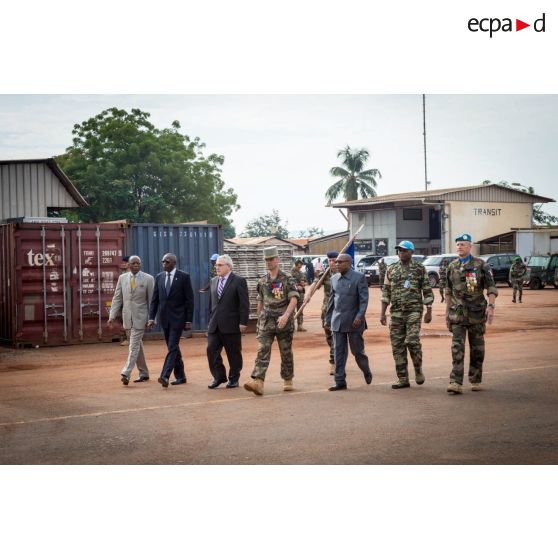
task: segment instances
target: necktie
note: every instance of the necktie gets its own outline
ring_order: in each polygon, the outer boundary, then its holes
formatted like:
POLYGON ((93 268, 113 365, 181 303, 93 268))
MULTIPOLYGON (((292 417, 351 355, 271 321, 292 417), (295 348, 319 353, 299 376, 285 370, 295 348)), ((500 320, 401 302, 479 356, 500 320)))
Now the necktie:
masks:
POLYGON ((171 276, 170 272, 168 272, 166 281, 165 288, 167 296, 169 295, 171 286, 171 276))
POLYGON ((132 275, 131 284, 131 289, 134 290, 136 285, 135 279, 135 275, 132 275))
POLYGON ((218 296, 219 300, 221 298, 224 287, 224 283, 225 279, 223 277, 219 279, 218 292, 218 296))

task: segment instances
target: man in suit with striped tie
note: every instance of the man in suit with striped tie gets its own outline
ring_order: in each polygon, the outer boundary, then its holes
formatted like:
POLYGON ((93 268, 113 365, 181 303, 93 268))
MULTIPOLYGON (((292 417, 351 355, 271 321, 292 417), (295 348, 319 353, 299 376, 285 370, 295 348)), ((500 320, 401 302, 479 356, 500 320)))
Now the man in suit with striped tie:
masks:
POLYGON ((128 385, 133 368, 137 364, 140 373, 139 378, 133 381, 137 383, 149 380, 149 371, 145 359, 142 341, 148 319, 148 312, 154 289, 154 278, 150 275, 141 271, 141 259, 137 256, 131 256, 128 260, 129 270, 120 275, 113 298, 108 321, 108 325, 111 330, 115 319, 118 315, 122 315, 123 324, 129 344, 128 359, 121 372, 121 380, 124 385, 128 385))
POLYGON ((158 381, 164 388, 168 388, 170 376, 174 370, 175 379, 171 385, 185 384, 187 381, 182 356, 179 345, 183 329, 188 330, 192 328, 192 324, 194 305, 194 298, 192 286, 189 274, 176 269, 177 259, 174 254, 169 253, 164 255, 162 260, 163 272, 158 274, 155 280, 155 288, 150 307, 148 327, 153 327, 157 315, 159 324, 163 330, 168 351, 166 356, 161 374, 158 381))
POLYGON ((238 388, 241 370, 243 365, 241 339, 241 334, 246 332, 249 314, 249 299, 247 283, 245 279, 233 273, 233 262, 229 255, 222 255, 217 258, 215 266, 217 276, 211 280, 210 291, 210 318, 208 328, 208 339, 207 354, 209 367, 214 379, 212 383, 208 385, 208 389, 214 389, 223 383, 227 382, 227 376, 221 353, 224 346, 229 364, 229 374, 227 388, 238 388))

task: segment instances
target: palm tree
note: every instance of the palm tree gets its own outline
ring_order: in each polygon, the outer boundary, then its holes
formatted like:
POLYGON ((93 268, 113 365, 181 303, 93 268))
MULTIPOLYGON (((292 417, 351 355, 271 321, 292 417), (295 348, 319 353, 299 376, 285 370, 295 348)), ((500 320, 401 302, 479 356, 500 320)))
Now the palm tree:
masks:
POLYGON ((343 167, 335 167, 331 168, 330 173, 332 176, 341 178, 337 182, 330 186, 326 192, 326 198, 329 206, 338 196, 343 195, 346 201, 355 200, 361 198, 366 198, 375 197, 377 184, 375 177, 381 178, 381 172, 377 169, 362 170, 369 157, 369 153, 365 148, 353 150, 348 146, 338 152, 337 156, 342 159, 343 167))

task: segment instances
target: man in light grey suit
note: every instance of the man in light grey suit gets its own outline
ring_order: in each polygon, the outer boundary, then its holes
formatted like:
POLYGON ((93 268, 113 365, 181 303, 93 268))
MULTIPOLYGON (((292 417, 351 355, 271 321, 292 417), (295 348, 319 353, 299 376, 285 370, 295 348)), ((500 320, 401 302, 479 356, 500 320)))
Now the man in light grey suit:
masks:
POLYGON ((115 318, 121 314, 123 323, 129 343, 129 351, 128 358, 121 372, 121 380, 124 385, 128 385, 133 368, 136 364, 141 375, 133 383, 137 383, 149 380, 149 371, 145 359, 142 340, 148 319, 148 313, 154 289, 154 277, 141 271, 141 259, 137 256, 131 256, 128 261, 130 271, 120 275, 113 298, 108 322, 109 328, 112 328, 115 318))
POLYGON ((331 279, 331 291, 325 319, 326 325, 330 327, 333 334, 335 369, 335 384, 329 388, 330 392, 347 389, 345 368, 348 356, 347 341, 357 364, 362 371, 367 384, 372 383, 372 373, 369 366, 368 358, 364 351, 363 331, 367 328, 365 316, 369 298, 367 281, 364 275, 351 269, 352 259, 348 254, 340 254, 336 260, 338 271, 331 279))

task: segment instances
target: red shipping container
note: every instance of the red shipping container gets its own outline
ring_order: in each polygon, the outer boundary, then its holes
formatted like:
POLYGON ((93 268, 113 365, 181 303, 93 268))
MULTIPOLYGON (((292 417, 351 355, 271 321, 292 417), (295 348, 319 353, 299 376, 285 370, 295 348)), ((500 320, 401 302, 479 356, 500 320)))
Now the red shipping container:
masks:
POLYGON ((121 269, 126 242, 126 226, 121 224, 88 224, 14 223, 0 226, 0 340, 16 346, 57 345, 109 341, 120 337, 117 329, 110 331, 106 325, 112 298, 121 269))

